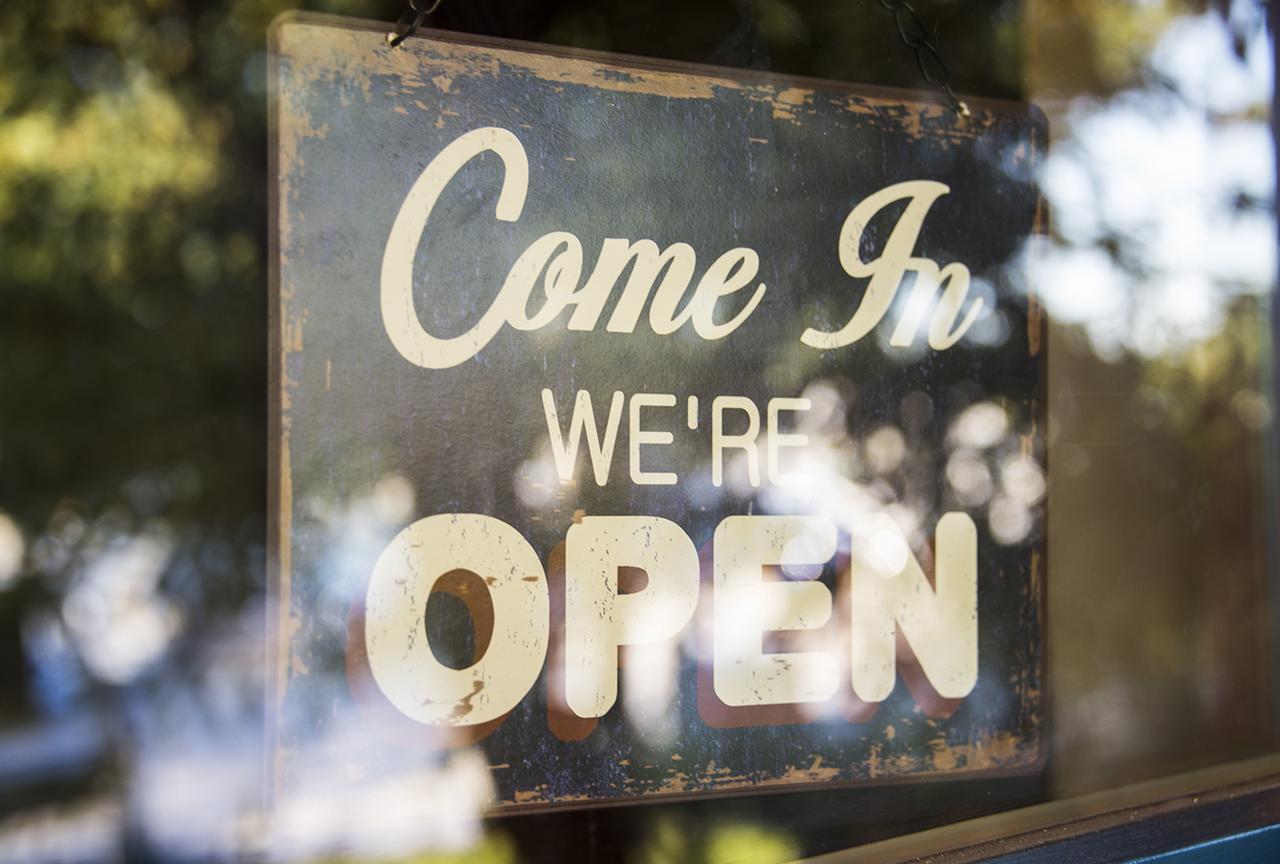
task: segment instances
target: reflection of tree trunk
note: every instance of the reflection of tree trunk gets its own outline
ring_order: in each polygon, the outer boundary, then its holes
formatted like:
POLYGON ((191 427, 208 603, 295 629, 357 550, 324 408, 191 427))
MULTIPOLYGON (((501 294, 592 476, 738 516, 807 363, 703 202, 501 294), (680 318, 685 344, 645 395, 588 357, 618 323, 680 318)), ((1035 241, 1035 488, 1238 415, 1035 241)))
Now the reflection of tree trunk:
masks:
POLYGON ((1266 578, 1261 437, 1239 416, 1237 393, 1256 386, 1256 360, 1247 359, 1243 336, 1258 323, 1255 308, 1230 313, 1223 333, 1201 347, 1212 363, 1103 363, 1061 329, 1051 334, 1051 451, 1049 654, 1055 741, 1055 784, 1061 794, 1076 793, 1251 754, 1268 743, 1271 713, 1268 592, 1266 578))
POLYGON ((1213 385, 1205 401, 1200 421, 1204 432, 1200 453, 1205 491, 1204 536, 1200 557, 1205 621, 1201 693, 1214 748, 1228 755, 1261 747, 1268 739, 1272 712, 1271 669, 1268 626, 1270 609, 1266 572, 1265 504, 1263 483, 1265 468, 1259 435, 1243 424, 1232 404, 1241 388, 1254 386, 1256 373, 1235 345, 1229 372, 1213 385))
POLYGON ((1133 423, 1130 406, 1140 383, 1138 364, 1107 365, 1054 327, 1050 349, 1050 412, 1056 433, 1051 441, 1049 523, 1049 669, 1052 703, 1055 707, 1053 760, 1056 784, 1063 795, 1122 783, 1150 773, 1150 765, 1195 739, 1194 696, 1183 681, 1194 664, 1195 602, 1192 597, 1194 536, 1187 514, 1188 465, 1167 428, 1148 432, 1133 423))

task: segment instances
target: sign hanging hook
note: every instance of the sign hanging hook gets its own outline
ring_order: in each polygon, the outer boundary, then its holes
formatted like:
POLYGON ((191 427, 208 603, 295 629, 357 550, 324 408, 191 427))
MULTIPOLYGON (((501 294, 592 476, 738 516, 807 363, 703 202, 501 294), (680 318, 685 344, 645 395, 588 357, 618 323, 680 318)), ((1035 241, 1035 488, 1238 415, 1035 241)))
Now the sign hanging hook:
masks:
POLYGON ((417 31, 427 16, 433 13, 441 4, 442 0, 433 0, 428 7, 425 0, 408 0, 408 6, 399 19, 393 32, 387 34, 387 43, 389 47, 396 48, 417 31))
POLYGON ((969 117, 971 113, 968 105, 957 97, 951 86, 951 70, 941 55, 937 42, 936 29, 932 35, 920 16, 908 0, 878 0, 881 6, 894 15, 895 22, 901 41, 914 52, 921 75, 927 83, 941 91, 957 114, 962 117, 969 117))

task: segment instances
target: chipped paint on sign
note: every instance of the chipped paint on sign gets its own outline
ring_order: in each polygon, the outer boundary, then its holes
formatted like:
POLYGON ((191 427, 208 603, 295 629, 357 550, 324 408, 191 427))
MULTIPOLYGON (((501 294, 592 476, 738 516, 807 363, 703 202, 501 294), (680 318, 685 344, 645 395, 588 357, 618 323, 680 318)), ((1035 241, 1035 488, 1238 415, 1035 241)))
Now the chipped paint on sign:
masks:
POLYGON ((1009 275, 1044 231, 1044 208, 1031 179, 1046 138, 1043 118, 1027 106, 971 100, 972 117, 958 118, 931 96, 426 33, 390 50, 381 26, 289 15, 272 27, 273 289, 273 765, 278 795, 316 783, 317 772, 348 780, 429 771, 451 748, 477 748, 487 761, 495 805, 505 808, 1036 770, 1043 760, 1044 313, 1035 294, 1009 275))

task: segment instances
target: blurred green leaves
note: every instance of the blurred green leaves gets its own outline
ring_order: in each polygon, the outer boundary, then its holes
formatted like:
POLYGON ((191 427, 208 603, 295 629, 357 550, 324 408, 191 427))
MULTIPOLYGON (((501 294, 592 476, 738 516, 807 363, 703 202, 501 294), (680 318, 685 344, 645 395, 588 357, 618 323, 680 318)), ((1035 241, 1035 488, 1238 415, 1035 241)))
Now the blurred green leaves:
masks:
MULTIPOLYGON (((7 514, 27 555, 20 574, 0 589, 0 632, 7 656, 0 664, 0 697, 11 720, 41 711, 18 639, 21 623, 57 610, 72 578, 100 555, 89 539, 164 530, 177 542, 175 564, 157 589, 187 610, 185 640, 197 644, 205 628, 259 600, 265 575, 267 246, 266 26, 277 13, 297 4, 256 0, 187 4, 165 0, 105 0, 91 4, 58 1, 0 3, 0 346, 0 511, 7 514), (69 520, 85 529, 68 534, 69 520)), ((385 19, 397 3, 327 3, 327 10, 385 19)))

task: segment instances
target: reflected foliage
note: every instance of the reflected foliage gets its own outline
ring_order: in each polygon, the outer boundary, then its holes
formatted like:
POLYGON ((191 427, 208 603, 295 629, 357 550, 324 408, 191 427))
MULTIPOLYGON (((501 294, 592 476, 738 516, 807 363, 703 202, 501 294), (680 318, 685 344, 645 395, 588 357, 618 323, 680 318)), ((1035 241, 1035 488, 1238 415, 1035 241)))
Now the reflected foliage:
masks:
POLYGON ((1100 4, 1099 26, 1082 33, 1069 8, 1040 3, 1030 51, 1033 88, 1044 88, 1054 141, 1040 178, 1052 210, 1052 237, 1030 255, 1024 272, 1052 315, 1050 394, 1050 573, 1052 683, 1058 696, 1056 748, 1077 758, 1059 760, 1054 776, 1059 793, 1070 794, 1145 778, 1156 763, 1174 770, 1263 750, 1275 742, 1274 667, 1269 645, 1276 585, 1268 578, 1267 496, 1274 490, 1274 465, 1267 456, 1274 403, 1270 330, 1276 265, 1274 202, 1275 146, 1268 118, 1273 89, 1272 40, 1259 4, 1235 1, 1207 9, 1176 4, 1144 4, 1118 23, 1120 4, 1100 4), (1061 64, 1066 52, 1096 57, 1092 64, 1061 64))
MULTIPOLYGON (((0 3, 0 343, 5 349, 0 371, 0 860, 19 849, 27 860, 204 860, 261 855, 274 838, 262 808, 266 497, 266 24, 293 3, 274 0, 47 2, 0 3)), ((921 0, 916 6, 936 26, 959 92, 1037 101, 1050 116, 1054 152, 1042 181, 1055 213, 1043 271, 1029 270, 1054 318, 1050 483, 998 436, 988 443, 980 414, 958 431, 945 468, 949 493, 1021 538, 1026 504, 1051 496, 1054 681, 1060 792, 1079 791, 1271 746, 1273 722, 1265 553, 1263 437, 1274 428, 1267 317, 1275 270, 1270 44, 1259 3, 921 0)), ((445 0, 436 25, 467 32, 876 84, 917 87, 920 75, 879 4, 782 0, 628 3, 445 0)), ((901 812, 832 827, 821 796, 743 802, 722 822, 661 808, 580 819, 581 838, 549 819, 455 832, 422 856, 382 850, 360 861, 506 861, 541 856, 645 861, 780 861, 1025 801, 1004 791, 964 802, 927 791, 895 799, 901 812)), ((870 475, 894 473, 908 452, 900 431, 885 427, 857 440, 870 475)), ((399 2, 309 3, 319 11, 394 21, 399 2)), ((325 848, 317 860, 354 860, 325 848)))

